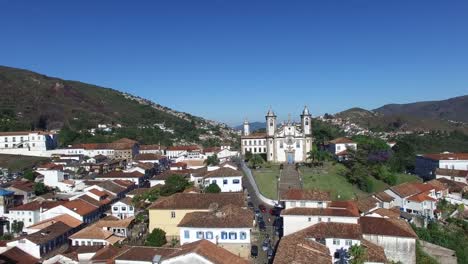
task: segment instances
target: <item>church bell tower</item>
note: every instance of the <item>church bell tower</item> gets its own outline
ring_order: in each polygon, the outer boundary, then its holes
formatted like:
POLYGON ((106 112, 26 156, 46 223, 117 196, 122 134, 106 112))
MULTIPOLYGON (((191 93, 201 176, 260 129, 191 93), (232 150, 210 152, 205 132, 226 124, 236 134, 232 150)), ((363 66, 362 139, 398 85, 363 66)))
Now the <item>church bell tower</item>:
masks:
POLYGON ((276 159, 275 148, 275 141, 274 137, 276 132, 276 126, 277 128, 276 121, 276 116, 272 110, 271 108, 270 108, 266 115, 266 145, 267 154, 266 152, 267 157, 267 161, 275 161, 276 159))

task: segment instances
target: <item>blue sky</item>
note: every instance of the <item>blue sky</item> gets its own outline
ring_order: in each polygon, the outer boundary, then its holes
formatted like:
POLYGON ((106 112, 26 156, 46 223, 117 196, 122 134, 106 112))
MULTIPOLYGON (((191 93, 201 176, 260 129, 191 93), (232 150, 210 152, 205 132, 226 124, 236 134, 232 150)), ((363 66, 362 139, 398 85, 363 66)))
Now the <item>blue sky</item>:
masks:
POLYGON ((28 69, 52 76, 82 81, 133 93, 173 108, 231 124, 240 124, 245 116, 254 121, 261 120, 270 104, 282 120, 289 114, 298 115, 304 105, 308 105, 314 115, 337 112, 355 106, 371 109, 387 103, 402 103, 425 100, 443 99, 468 93, 468 1, 352 1, 311 1, 200 0, 136 1, 44 1, 0 0, 0 64, 28 69))

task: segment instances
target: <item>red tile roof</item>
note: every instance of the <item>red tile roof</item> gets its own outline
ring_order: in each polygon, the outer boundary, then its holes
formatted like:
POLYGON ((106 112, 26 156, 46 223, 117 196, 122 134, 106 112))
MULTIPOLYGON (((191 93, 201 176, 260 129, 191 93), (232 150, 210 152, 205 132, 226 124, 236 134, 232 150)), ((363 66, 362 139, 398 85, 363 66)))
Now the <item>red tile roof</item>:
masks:
POLYGON ((189 145, 191 146, 171 146, 167 147, 166 151, 191 151, 200 150, 202 149, 198 146, 194 145, 189 145))
POLYGON ((468 178, 468 170, 461 170, 449 169, 445 169, 437 168, 435 172, 436 175, 449 176, 465 178, 468 178))
POLYGON ((210 206, 217 205, 219 208, 225 205, 230 204, 236 205, 240 207, 244 207, 245 205, 243 193, 177 193, 167 197, 161 197, 151 205, 148 209, 204 209, 206 210, 210 208, 210 206))
POLYGON ((163 257, 163 259, 169 259, 188 254, 194 253, 203 257, 214 263, 219 264, 246 264, 250 263, 250 262, 234 254, 229 251, 206 240, 201 240, 183 245, 179 248, 168 255, 163 257))
POLYGON ((37 259, 20 249, 16 247, 12 247, 14 248, 9 249, 1 254, 0 255, 0 263, 6 263, 25 264, 31 264, 40 263, 38 259, 37 259))
POLYGON ((36 211, 40 210, 41 207, 45 210, 50 209, 63 204, 67 202, 63 201, 32 201, 32 202, 17 206, 10 209, 10 210, 17 211, 36 211))
POLYGON ((436 153, 434 154, 423 154, 422 156, 429 159, 436 160, 468 160, 468 153, 436 153))
POLYGON ((281 195, 281 199, 284 200, 300 200, 321 201, 330 201, 330 193, 328 192, 317 190, 307 189, 309 190, 299 189, 289 189, 281 195))
POLYGON ((329 141, 329 143, 334 144, 341 144, 354 143, 356 142, 354 142, 350 139, 343 137, 339 137, 341 138, 337 138, 333 140, 329 141))
POLYGON ((310 264, 312 259, 314 264, 328 264, 332 263, 332 258, 329 250, 326 246, 315 241, 309 239, 303 236, 300 232, 301 231, 285 236, 280 240, 275 256, 273 264, 310 264))
POLYGON ((105 174, 97 176, 96 178, 140 178, 144 176, 145 175, 137 171, 131 172, 116 171, 112 171, 105 174))
POLYGON ((437 200, 429 196, 429 192, 422 192, 424 193, 420 193, 409 197, 406 199, 412 201, 416 202, 420 202, 418 203, 425 201, 437 201, 437 200))
POLYGON ((63 206, 80 215, 83 216, 87 215, 99 209, 95 206, 91 205, 91 204, 80 199, 76 199, 76 200, 69 201, 63 204, 63 206))
POLYGON ((361 228, 359 224, 344 223, 326 222, 321 222, 301 230, 298 233, 310 238, 311 237, 319 239, 328 238, 332 238, 353 239, 358 240, 362 238, 362 233, 361 228))
POLYGON ((399 219, 386 218, 374 217, 361 217, 359 220, 363 234, 367 234, 387 236, 407 237, 412 238, 417 238, 416 234, 411 227, 406 221, 399 219))
POLYGON ((410 183, 405 183, 391 187, 389 188, 398 195, 403 198, 434 189, 432 185, 420 183, 408 182, 410 183))
POLYGON ((242 139, 266 139, 266 133, 252 133, 254 134, 246 135, 241 136, 242 139))

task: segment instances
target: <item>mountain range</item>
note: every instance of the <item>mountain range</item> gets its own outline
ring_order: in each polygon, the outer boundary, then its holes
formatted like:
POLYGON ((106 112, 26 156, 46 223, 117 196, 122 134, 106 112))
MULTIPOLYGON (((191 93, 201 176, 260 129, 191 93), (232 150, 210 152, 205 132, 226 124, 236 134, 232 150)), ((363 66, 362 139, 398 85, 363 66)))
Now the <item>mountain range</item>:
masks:
POLYGON ((439 130, 448 131, 459 130, 464 132, 468 132, 468 95, 437 101, 428 101, 403 104, 389 104, 372 110, 368 110, 360 108, 352 108, 335 114, 334 117, 345 119, 375 131, 404 131, 413 130, 426 131, 439 130))
POLYGON ((164 137, 170 137, 188 140, 195 140, 216 137, 221 140, 231 137, 232 129, 226 125, 165 107, 146 99, 112 89, 75 81, 71 81, 52 77, 26 70, 8 67, 0 66, 0 122, 0 131, 39 129, 46 130, 59 129, 67 127, 77 130, 96 128, 98 124, 119 125, 123 127, 142 128, 152 128, 160 131, 160 135, 164 137), (190 138, 185 137, 190 134, 190 138))
MULTIPOLYGON (((411 130, 422 131, 441 130, 448 131, 459 130, 468 133, 468 95, 437 101, 427 101, 404 104, 388 104, 372 110, 368 110, 357 107, 352 108, 336 113, 332 117, 344 119, 357 124, 364 128, 376 131, 406 131, 411 130)), ((252 122, 249 130, 254 131, 265 127, 265 122, 252 122)), ((237 130, 242 130, 244 126, 240 125, 233 128, 237 130)))

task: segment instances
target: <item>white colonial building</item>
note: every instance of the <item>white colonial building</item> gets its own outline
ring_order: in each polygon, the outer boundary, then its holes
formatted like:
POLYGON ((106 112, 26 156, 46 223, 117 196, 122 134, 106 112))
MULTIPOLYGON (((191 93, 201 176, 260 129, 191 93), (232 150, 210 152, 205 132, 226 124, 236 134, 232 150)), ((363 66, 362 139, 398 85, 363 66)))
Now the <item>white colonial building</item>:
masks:
POLYGON ((52 132, 40 131, 22 131, 18 132, 0 132, 0 153, 5 154, 19 155, 42 156, 47 156, 47 151, 57 148, 57 134, 52 132))
POLYGON ((312 148, 312 117, 307 107, 305 107, 301 115, 301 123, 293 123, 290 118, 287 122, 278 127, 277 121, 277 117, 271 109, 268 112, 266 116, 266 133, 259 133, 251 134, 248 121, 244 121, 244 130, 243 135, 241 138, 242 154, 249 152, 253 154, 265 154, 267 161, 278 162, 286 162, 290 163, 299 162, 304 162, 307 158, 307 154, 312 148))

